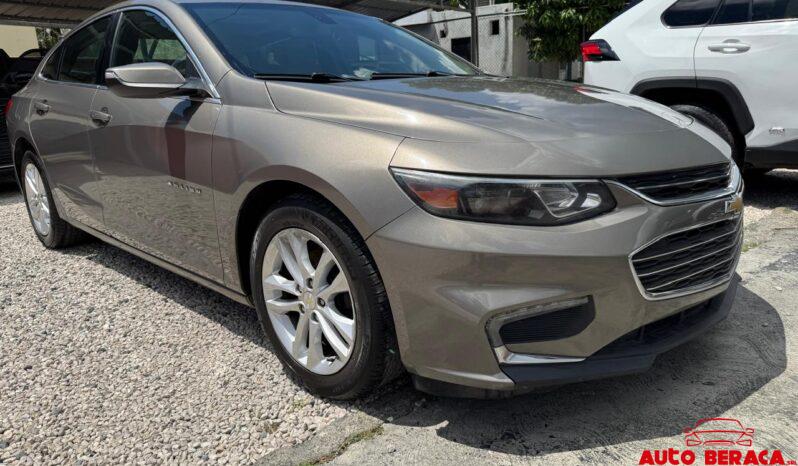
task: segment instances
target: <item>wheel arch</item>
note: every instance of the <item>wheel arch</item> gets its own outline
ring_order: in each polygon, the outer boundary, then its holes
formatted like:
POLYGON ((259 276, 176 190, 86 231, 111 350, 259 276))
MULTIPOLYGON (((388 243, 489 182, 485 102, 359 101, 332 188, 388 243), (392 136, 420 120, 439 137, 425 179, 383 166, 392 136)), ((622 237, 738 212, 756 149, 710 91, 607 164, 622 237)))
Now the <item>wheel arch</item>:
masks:
POLYGON ((744 142, 744 136, 753 129, 755 124, 747 105, 742 95, 735 85, 728 80, 713 78, 655 78, 638 82, 632 89, 630 93, 667 105, 679 103, 693 103, 707 105, 719 112, 723 113, 722 117, 727 118, 744 142))
MULTIPOLYGON (((331 191, 331 187, 310 183, 303 182, 294 177, 277 177, 273 179, 263 181, 253 186, 247 193, 238 209, 235 225, 235 255, 240 286, 246 296, 251 296, 251 291, 249 271, 249 255, 255 233, 262 219, 277 202, 289 196, 296 194, 305 194, 313 196, 326 203, 337 211, 352 225, 354 230, 365 240, 371 231, 365 221, 351 204, 344 199, 337 191, 331 191)), ((309 175, 316 179, 315 175, 303 174, 303 177, 309 175)), ((322 183, 327 184, 318 179, 322 183)))

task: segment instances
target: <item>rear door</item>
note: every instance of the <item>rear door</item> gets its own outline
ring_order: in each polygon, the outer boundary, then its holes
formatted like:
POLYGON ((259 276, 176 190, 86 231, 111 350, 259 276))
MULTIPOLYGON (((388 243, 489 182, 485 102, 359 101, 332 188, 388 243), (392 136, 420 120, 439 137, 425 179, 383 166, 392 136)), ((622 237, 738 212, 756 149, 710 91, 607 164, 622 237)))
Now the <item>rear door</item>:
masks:
POLYGON ((756 128, 746 137, 748 146, 770 146, 798 138, 798 118, 795 111, 798 106, 798 97, 794 89, 798 59, 798 0, 725 0, 711 25, 704 29, 697 44, 695 55, 697 78, 718 78, 727 80, 736 86, 742 95, 755 121, 756 128))
MULTIPOLYGON (((93 101, 92 114, 102 117, 94 121, 90 136, 102 193, 106 225, 113 236, 143 251, 210 279, 222 281, 221 263, 213 200, 211 166, 212 135, 221 107, 220 101, 213 99, 178 97, 154 98, 123 98, 102 87, 93 101)), ((130 9, 122 12, 110 52, 109 67, 156 61, 172 65, 186 77, 199 77, 197 65, 169 21, 158 12, 148 9, 130 9)))
POLYGON ((97 20, 72 34, 66 40, 50 58, 36 84, 36 94, 33 100, 30 121, 30 130, 40 156, 45 163, 47 175, 55 195, 68 217, 102 231, 103 217, 94 168, 94 161, 90 150, 88 132, 92 125, 89 115, 91 105, 98 88, 98 76, 106 39, 112 20, 109 16, 97 20))

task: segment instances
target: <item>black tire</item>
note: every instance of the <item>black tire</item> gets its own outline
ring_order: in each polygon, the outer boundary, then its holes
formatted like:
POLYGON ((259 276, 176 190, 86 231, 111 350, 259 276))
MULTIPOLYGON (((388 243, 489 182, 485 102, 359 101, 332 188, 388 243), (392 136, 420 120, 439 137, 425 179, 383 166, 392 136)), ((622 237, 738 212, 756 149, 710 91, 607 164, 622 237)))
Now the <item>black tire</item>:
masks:
POLYGON ((323 199, 310 195, 301 194, 291 196, 277 203, 261 221, 254 237, 250 257, 251 290, 261 326, 272 343, 277 355, 289 373, 310 391, 320 396, 338 399, 354 399, 362 396, 399 375, 403 369, 400 362, 390 307, 382 280, 362 238, 344 216, 323 199), (355 310, 356 333, 351 356, 339 372, 329 375, 321 375, 311 372, 295 360, 279 341, 267 312, 261 279, 264 254, 269 243, 276 234, 288 228, 300 228, 308 231, 320 239, 336 257, 350 284, 350 290, 355 310))
POLYGON ((699 106, 688 104, 679 104, 671 106, 672 109, 692 117, 715 132, 731 146, 733 159, 742 171, 744 159, 743 148, 731 127, 726 121, 711 110, 699 106))
POLYGON ((76 228, 69 224, 60 217, 54 202, 52 192, 45 172, 41 163, 36 155, 32 151, 28 151, 24 154, 19 175, 21 189, 26 202, 27 211, 35 234, 42 244, 49 249, 57 249, 64 248, 78 244, 86 240, 87 236, 84 232, 76 228), (49 232, 45 235, 41 234, 35 227, 31 210, 26 193, 25 171, 28 164, 33 164, 40 172, 46 193, 48 207, 50 214, 50 227, 49 232))

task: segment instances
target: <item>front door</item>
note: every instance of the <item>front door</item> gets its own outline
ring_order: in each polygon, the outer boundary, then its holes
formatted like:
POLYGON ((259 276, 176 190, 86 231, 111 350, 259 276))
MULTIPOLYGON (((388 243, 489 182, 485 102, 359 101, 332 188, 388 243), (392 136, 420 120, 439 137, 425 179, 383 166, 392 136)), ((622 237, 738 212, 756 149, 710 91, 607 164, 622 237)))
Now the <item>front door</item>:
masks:
POLYGON ((76 220, 95 229, 102 230, 103 216, 94 167, 94 161, 90 150, 88 132, 91 127, 89 112, 98 87, 98 70, 111 18, 106 16, 74 33, 52 54, 34 85, 35 93, 30 120, 31 131, 40 156, 46 162, 48 178, 53 191, 68 218, 76 220))
MULTIPOLYGON (((100 89, 94 99, 92 109, 94 129, 89 133, 101 186, 106 225, 113 236, 143 251, 213 280, 223 281, 212 192, 211 157, 212 134, 221 106, 217 101, 191 98, 123 98, 106 89, 100 89)), ((123 11, 111 49, 109 64, 113 66, 158 61, 174 66, 186 77, 198 77, 197 71, 181 42, 161 16, 149 10, 123 11)))

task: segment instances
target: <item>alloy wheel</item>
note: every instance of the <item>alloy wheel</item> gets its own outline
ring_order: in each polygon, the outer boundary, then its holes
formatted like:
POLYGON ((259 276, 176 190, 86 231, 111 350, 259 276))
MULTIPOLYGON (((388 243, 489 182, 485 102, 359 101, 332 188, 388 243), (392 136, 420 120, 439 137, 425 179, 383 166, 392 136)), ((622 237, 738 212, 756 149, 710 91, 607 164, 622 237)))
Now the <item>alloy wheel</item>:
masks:
POLYGON ((43 179, 39 170, 33 163, 28 163, 25 168, 24 172, 25 194, 33 225, 36 231, 42 236, 46 236, 50 233, 51 227, 50 205, 43 179))
POLYGON ((263 293, 268 315, 280 343, 296 361, 311 372, 321 375, 330 375, 342 370, 352 354, 356 335, 355 310, 348 279, 335 256, 319 238, 305 229, 289 228, 279 232, 271 239, 264 254, 262 273, 263 293))

